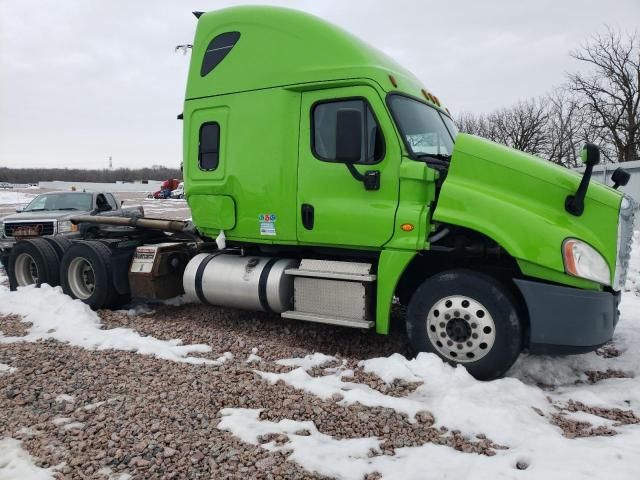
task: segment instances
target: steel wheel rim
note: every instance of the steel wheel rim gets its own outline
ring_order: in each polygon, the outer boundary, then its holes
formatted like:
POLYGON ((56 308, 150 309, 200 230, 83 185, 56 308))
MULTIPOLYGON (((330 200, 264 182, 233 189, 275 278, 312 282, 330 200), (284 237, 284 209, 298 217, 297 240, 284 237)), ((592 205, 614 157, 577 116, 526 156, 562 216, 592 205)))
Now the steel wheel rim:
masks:
POLYGON ((476 361, 487 355, 495 343, 496 330, 494 321, 489 311, 478 301, 464 295, 453 295, 441 299, 432 306, 427 315, 427 333, 432 345, 441 355, 450 360, 461 363, 467 363, 476 361))
POLYGON ((15 264, 14 266, 16 282, 18 286, 25 286, 35 284, 37 284, 39 279, 39 274, 37 265, 32 256, 26 253, 21 253, 16 258, 15 264))
POLYGON ((90 263, 85 258, 77 257, 72 259, 69 266, 67 276, 68 274, 69 287, 72 293, 78 298, 82 300, 88 299, 93 293, 95 289, 95 273, 90 263))

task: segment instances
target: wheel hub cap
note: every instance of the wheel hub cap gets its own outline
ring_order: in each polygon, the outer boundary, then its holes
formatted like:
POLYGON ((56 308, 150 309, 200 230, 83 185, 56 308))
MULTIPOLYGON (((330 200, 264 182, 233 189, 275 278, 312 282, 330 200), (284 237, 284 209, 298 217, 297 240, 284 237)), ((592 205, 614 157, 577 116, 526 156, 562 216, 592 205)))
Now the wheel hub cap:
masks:
POLYGON ((427 315, 427 332, 431 343, 441 355, 450 360, 463 363, 477 361, 486 355, 491 349, 495 341, 495 323, 489 311, 479 302, 467 296, 457 295, 443 298, 434 304, 427 315))

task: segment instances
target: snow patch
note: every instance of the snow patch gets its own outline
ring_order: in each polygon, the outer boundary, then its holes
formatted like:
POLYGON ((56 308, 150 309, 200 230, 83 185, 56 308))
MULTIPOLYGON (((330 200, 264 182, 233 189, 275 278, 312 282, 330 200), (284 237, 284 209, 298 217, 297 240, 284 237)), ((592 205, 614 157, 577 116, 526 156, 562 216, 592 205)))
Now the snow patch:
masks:
POLYGON ((64 425, 63 428, 66 431, 75 430, 79 430, 83 429, 85 424, 82 422, 72 422, 64 425))
POLYGON ((1 363, 0 364, 0 376, 3 375, 10 374, 17 370, 17 369, 8 365, 1 363))
POLYGON ((0 343, 11 343, 23 341, 32 342, 44 339, 53 339, 76 346, 92 350, 105 350, 109 349, 129 351, 177 362, 217 365, 216 361, 203 358, 188 356, 193 353, 209 353, 212 347, 203 344, 183 345, 180 339, 166 341, 150 336, 143 336, 130 328, 101 329, 100 317, 80 300, 75 300, 63 294, 60 287, 51 287, 45 284, 40 289, 33 286, 24 287, 12 292, 0 286, 0 314, 16 314, 21 316, 24 321, 32 324, 26 336, 20 337, 0 336, 0 343))
POLYGON ((316 353, 308 355, 302 358, 294 358, 277 360, 276 363, 280 365, 286 366, 290 366, 301 367, 306 370, 317 366, 321 366, 327 363, 332 362, 337 360, 336 357, 327 355, 320 353, 316 352, 316 353))
POLYGON ((257 355, 258 349, 259 348, 253 347, 250 354, 246 359, 246 363, 258 363, 263 360, 262 359, 261 357, 257 355))
POLYGON ((0 480, 15 480, 19 479, 40 480, 54 480, 54 476, 51 469, 44 469, 39 467, 34 463, 34 459, 21 447, 21 442, 11 438, 0 438, 0 480))
POLYGON ((449 478, 512 478, 558 480, 585 478, 600 478, 593 472, 607 472, 606 478, 635 478, 638 446, 626 443, 631 439, 625 435, 603 439, 591 438, 572 440, 557 435, 549 438, 541 435, 530 438, 528 447, 497 451, 493 457, 457 451, 449 447, 428 443, 415 447, 396 448, 394 455, 381 455, 381 441, 373 437, 346 439, 337 439, 319 432, 313 422, 284 419, 276 423, 259 419, 260 410, 237 408, 226 408, 221 410, 222 418, 217 428, 230 432, 244 442, 260 446, 270 451, 291 450, 288 459, 297 463, 308 471, 343 480, 361 480, 367 474, 379 472, 385 480, 413 480, 449 478), (275 442, 260 443, 259 437, 270 434, 286 435, 289 441, 280 445, 275 442), (517 471, 516 464, 524 460, 529 467, 524 471, 517 471), (304 429, 310 434, 301 434, 304 429), (376 454, 370 457, 370 451, 376 454))
POLYGON ((55 401, 60 403, 67 402, 72 403, 75 401, 75 397, 72 396, 67 394, 59 394, 55 399, 55 401))
POLYGON ((130 474, 124 473, 113 473, 111 468, 105 466, 96 472, 98 475, 102 475, 108 477, 108 480, 128 480, 132 478, 130 474))
POLYGON ((52 421, 53 424, 57 426, 62 426, 72 421, 72 419, 68 417, 55 417, 52 421))
POLYGON ((25 204, 30 202, 37 195, 30 194, 14 191, 2 191, 0 194, 0 205, 4 205, 25 204))

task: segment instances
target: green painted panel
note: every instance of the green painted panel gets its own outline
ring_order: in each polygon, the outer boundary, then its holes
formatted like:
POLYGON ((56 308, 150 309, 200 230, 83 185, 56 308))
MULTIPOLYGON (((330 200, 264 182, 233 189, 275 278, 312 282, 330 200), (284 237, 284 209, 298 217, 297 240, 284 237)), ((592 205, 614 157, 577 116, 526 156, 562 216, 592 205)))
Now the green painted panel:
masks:
POLYGON ((587 242, 603 255, 609 264, 612 276, 615 269, 618 213, 622 196, 620 192, 591 181, 585 202, 584 214, 578 217, 567 213, 564 207, 566 196, 575 192, 580 181, 579 174, 531 155, 470 135, 460 134, 457 138, 450 167, 441 191, 434 215, 434 220, 471 228, 495 240, 532 273, 540 275, 546 270, 556 271, 552 278, 547 274, 540 278, 575 285, 575 280, 564 273, 561 247, 565 238, 572 237, 587 242), (545 268, 533 269, 530 265, 537 265, 545 268))
POLYGON ((230 196, 218 195, 190 195, 189 202, 193 217, 198 217, 198 226, 209 229, 222 230, 230 230, 234 228, 236 221, 235 205, 233 200, 230 196))

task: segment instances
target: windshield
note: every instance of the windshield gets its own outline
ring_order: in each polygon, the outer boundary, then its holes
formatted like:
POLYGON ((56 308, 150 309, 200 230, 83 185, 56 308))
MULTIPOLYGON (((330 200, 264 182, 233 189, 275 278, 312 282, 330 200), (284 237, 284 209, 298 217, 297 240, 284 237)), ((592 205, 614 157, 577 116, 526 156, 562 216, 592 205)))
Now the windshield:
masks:
POLYGON ((440 157, 450 157, 453 151, 454 139, 458 132, 452 120, 447 116, 426 104, 408 97, 400 95, 390 95, 389 100, 389 105, 400 132, 411 154, 417 157, 427 156, 440 157))
POLYGON ((88 193, 57 193, 53 194, 45 194, 37 196, 23 211, 39 211, 62 210, 71 210, 92 211, 92 194, 88 193))

